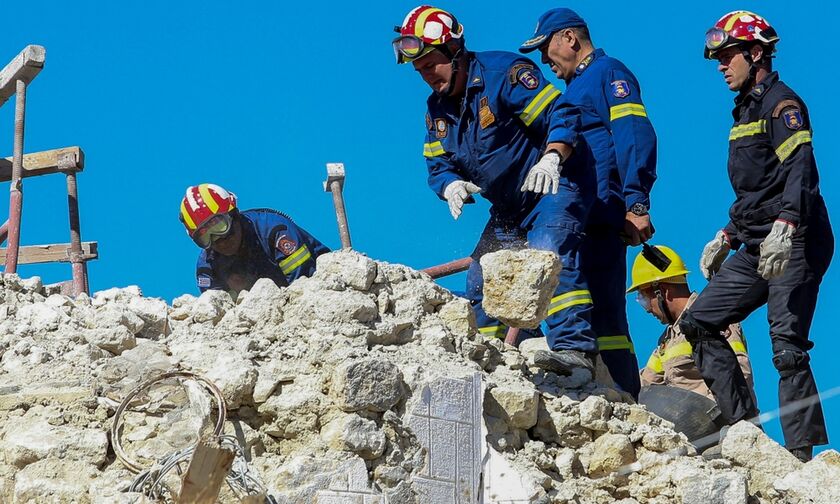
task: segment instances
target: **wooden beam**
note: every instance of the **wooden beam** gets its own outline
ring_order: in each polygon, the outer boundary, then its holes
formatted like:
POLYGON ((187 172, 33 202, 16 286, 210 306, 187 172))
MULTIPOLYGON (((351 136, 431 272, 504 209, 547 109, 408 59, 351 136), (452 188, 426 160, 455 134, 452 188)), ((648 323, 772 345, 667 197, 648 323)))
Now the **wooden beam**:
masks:
POLYGON ((181 491, 176 502, 180 504, 215 504, 222 486, 232 466, 235 455, 234 451, 226 448, 222 448, 217 441, 208 439, 201 439, 196 447, 189 466, 182 481, 181 491))
POLYGON ((44 46, 34 45, 28 45, 0 71, 0 107, 15 93, 17 80, 23 80, 27 85, 34 79, 44 66, 46 52, 44 46))
MULTIPOLYGON (((18 264, 33 264, 53 262, 70 262, 70 244, 50 244, 48 245, 21 246, 19 250, 19 255, 18 264)), ((87 261, 98 258, 98 242, 82 242, 82 260, 87 261)), ((5 265, 5 248, 0 248, 0 266, 5 265)))
MULTIPOLYGON (((25 154, 24 156, 22 177, 29 177, 68 171, 78 172, 84 169, 84 154, 80 147, 75 146, 25 154)), ((11 180, 12 170, 12 157, 0 158, 0 182, 6 182, 11 180)))

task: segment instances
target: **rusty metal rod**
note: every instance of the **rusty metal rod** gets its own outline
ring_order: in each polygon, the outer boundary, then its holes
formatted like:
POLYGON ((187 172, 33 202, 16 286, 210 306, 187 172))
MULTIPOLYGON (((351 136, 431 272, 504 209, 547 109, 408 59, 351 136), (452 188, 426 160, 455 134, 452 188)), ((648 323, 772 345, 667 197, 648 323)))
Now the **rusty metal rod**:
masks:
POLYGON ((329 188, 333 198, 336 214, 340 237, 343 249, 350 249, 352 246, 343 195, 341 183, 336 180, 329 182, 329 188))
POLYGON ((505 343, 518 348, 518 341, 520 330, 519 328, 510 327, 507 332, 505 339, 505 343))
POLYGON ((451 275, 465 271, 469 268, 473 261, 474 260, 470 257, 463 258, 443 264, 426 268, 421 270, 422 272, 426 273, 434 279, 435 279, 451 275))
POLYGON ((18 260, 23 195, 21 179, 23 166, 23 154, 25 115, 26 84, 22 79, 18 79, 16 83, 16 96, 12 177, 10 189, 10 202, 8 234, 8 245, 6 253, 5 273, 16 273, 18 260))
POLYGON ((87 292, 86 287, 87 283, 86 278, 86 273, 81 244, 77 181, 75 172, 68 172, 66 175, 68 202, 68 207, 71 245, 70 250, 70 260, 72 268, 73 286, 73 296, 77 296, 83 292, 87 292))

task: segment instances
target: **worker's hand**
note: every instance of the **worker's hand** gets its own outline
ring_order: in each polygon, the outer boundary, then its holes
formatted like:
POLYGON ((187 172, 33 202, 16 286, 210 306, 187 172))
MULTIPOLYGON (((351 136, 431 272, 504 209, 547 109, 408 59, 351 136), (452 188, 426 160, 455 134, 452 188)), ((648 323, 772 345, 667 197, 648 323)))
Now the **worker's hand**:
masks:
POLYGON ((474 194, 481 192, 482 189, 473 183, 461 180, 450 183, 444 190, 444 198, 447 200, 452 217, 457 220, 461 214, 464 203, 474 194))
POLYGON ((633 246, 637 246, 644 242, 648 241, 655 234, 655 229, 651 221, 649 214, 639 216, 631 212, 627 212, 625 216, 624 231, 627 243, 633 246))
POLYGON ((530 169, 521 188, 521 192, 530 191, 538 193, 548 194, 550 190, 552 194, 557 194, 560 180, 561 160, 560 155, 555 151, 551 151, 542 156, 539 162, 530 169))
POLYGON ((780 220, 776 220, 773 225, 769 234, 760 245, 760 256, 757 270, 764 279, 768 280, 782 276, 787 266, 790 259, 792 247, 792 237, 796 230, 794 225, 786 221, 780 220))
POLYGON ((706 279, 710 279, 712 275, 718 271, 726 258, 731 249, 731 245, 728 237, 724 231, 720 230, 716 234, 714 239, 707 243, 704 248, 700 261, 700 270, 706 279))

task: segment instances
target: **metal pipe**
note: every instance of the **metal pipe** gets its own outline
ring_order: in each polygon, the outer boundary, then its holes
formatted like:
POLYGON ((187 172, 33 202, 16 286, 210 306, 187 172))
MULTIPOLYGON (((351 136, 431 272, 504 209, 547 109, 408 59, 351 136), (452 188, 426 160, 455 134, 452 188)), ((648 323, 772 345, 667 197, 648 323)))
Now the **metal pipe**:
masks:
POLYGON ((79 214, 77 181, 75 172, 67 172, 66 174, 70 231, 70 260, 72 268, 73 286, 73 296, 76 296, 83 292, 87 292, 86 287, 87 283, 86 278, 85 263, 82 252, 79 214))
POLYGON ((8 233, 9 220, 7 219, 0 227, 0 246, 6 240, 8 233))
POLYGON ((434 279, 443 277, 465 271, 469 268, 473 261, 472 257, 467 257, 439 265, 420 270, 425 273, 426 273, 434 279))
POLYGON ((6 252, 5 273, 16 273, 18 262, 18 257, 20 241, 20 230, 23 198, 21 181, 23 168, 23 154, 25 115, 26 83, 19 78, 16 82, 16 99, 14 133, 14 143, 12 173, 12 177, 10 189, 10 202, 8 234, 8 246, 6 252))
POLYGON ((505 343, 518 348, 518 341, 520 330, 519 328, 510 327, 507 332, 505 339, 505 343))
POLYGON ((348 249, 352 248, 351 238, 350 237, 349 228, 343 196, 341 183, 337 180, 334 180, 329 183, 329 188, 332 194, 336 214, 340 237, 343 249, 348 249))

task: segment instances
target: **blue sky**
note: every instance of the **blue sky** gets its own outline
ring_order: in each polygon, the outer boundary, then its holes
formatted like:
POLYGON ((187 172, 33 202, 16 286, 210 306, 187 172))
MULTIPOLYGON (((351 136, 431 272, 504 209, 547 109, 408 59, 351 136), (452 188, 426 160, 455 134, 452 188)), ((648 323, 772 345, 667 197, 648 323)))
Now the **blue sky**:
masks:
MULTIPOLYGON (((27 0, 3 6, 4 29, 0 35, 0 67, 29 43, 47 47, 46 67, 28 90, 26 152, 79 144, 86 153, 86 170, 79 178, 83 240, 98 240, 101 258, 89 266, 92 290, 138 284, 146 295, 167 298, 195 291, 194 264, 198 250, 185 234, 176 214, 186 186, 213 181, 237 193, 241 208, 273 207, 291 214, 298 223, 332 247, 340 246, 331 199, 321 188, 326 162, 345 162, 348 176, 345 192, 354 246, 374 258, 423 267, 469 255, 487 218, 487 203, 469 206, 457 223, 427 187, 422 151, 426 86, 409 66, 396 66, 390 44, 392 29, 416 3, 402 0, 369 3, 216 1, 72 2, 27 0)), ((781 36, 776 66, 784 80, 802 96, 810 110, 822 188, 833 222, 840 223, 840 155, 835 138, 838 71, 822 48, 832 47, 833 22, 840 10, 834 2, 809 2, 807 9, 791 9, 789 1, 696 2, 675 7, 671 2, 556 3, 489 0, 434 4, 452 11, 465 27, 468 46, 474 50, 512 50, 531 35, 540 13, 562 4, 576 9, 588 22, 596 45, 622 60, 638 75, 648 112, 659 135, 659 178, 652 193, 655 243, 667 244, 681 253, 693 271, 689 279, 696 290, 705 283, 696 266, 703 246, 725 222, 733 194, 725 171, 732 96, 712 63, 702 59, 703 32, 722 14, 740 8, 755 10, 770 20, 781 36)), ((23 244, 68 242, 64 179, 53 176, 25 180, 23 244)), ((816 344, 811 360, 821 390, 840 386, 835 361, 840 345, 831 311, 840 301, 840 266, 836 259, 824 281, 811 335, 816 344)), ((772 364, 765 309, 755 312, 744 324, 755 369, 760 407, 766 412, 777 407, 777 374, 772 364)), ((631 331, 643 364, 662 327, 628 298, 631 331)), ((0 109, 0 154, 12 155, 13 109, 12 100, 0 109)), ((824 402, 832 448, 840 449, 840 397, 824 402)), ((41 275, 48 283, 70 278, 68 265, 22 266, 22 275, 41 275)), ((462 275, 442 282, 449 288, 461 289, 464 281, 462 275)), ((782 439, 777 420, 765 425, 770 436, 782 439)))

